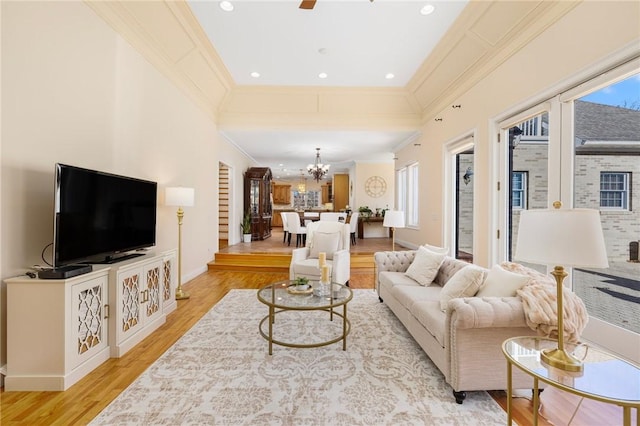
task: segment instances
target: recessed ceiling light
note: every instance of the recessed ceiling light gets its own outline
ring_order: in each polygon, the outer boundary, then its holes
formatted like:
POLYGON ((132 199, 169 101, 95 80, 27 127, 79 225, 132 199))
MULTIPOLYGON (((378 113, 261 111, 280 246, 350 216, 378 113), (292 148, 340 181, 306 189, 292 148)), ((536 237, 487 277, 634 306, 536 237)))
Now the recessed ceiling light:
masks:
POLYGON ((227 12, 233 11, 234 7, 232 3, 231 2, 227 0, 224 0, 219 3, 219 7, 223 10, 227 12))
POLYGON ((435 7, 433 5, 429 4, 426 4, 420 11, 420 13, 423 15, 428 15, 434 12, 435 11, 435 7))
POLYGON ((255 72, 251 72, 250 76, 254 78, 258 78, 260 77, 260 73, 253 71, 255 72))
POLYGON ((387 73, 385 76, 386 79, 392 79, 396 76, 392 73, 387 73))
POLYGON ((318 77, 322 79, 328 78, 326 77, 328 76, 327 73, 322 72, 318 74, 318 77))

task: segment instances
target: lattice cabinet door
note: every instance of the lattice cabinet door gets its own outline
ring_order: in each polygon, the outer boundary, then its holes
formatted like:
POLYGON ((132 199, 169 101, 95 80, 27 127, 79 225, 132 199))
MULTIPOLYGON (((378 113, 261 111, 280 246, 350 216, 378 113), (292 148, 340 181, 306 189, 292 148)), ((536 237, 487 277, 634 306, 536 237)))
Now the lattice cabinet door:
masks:
POLYGON ((166 314, 176 309, 177 305, 175 298, 175 292, 177 284, 177 254, 176 250, 170 250, 163 253, 162 265, 162 288, 163 310, 166 314))
POLYGON ((141 267, 128 270, 122 270, 118 272, 117 277, 118 306, 117 307, 118 313, 115 326, 116 341, 120 342, 137 333, 144 326, 143 301, 144 279, 141 267))
POLYGON ((163 266, 161 260, 159 260, 145 265, 143 275, 145 280, 142 295, 143 295, 142 306, 145 323, 163 315, 163 311, 162 270, 163 266))
POLYGON ((108 276, 103 276, 76 284, 71 287, 71 338, 68 344, 67 350, 72 369, 76 367, 108 346, 108 317, 109 313, 108 300, 108 276))

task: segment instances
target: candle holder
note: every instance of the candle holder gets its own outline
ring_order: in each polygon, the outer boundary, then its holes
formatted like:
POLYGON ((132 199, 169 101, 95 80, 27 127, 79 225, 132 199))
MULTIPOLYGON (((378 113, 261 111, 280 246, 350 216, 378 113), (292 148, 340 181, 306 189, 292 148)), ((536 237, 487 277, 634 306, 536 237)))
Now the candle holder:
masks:
POLYGON ((317 291, 314 290, 314 294, 321 297, 325 297, 330 296, 331 291, 330 266, 325 263, 320 266, 321 272, 320 281, 319 279, 317 291))

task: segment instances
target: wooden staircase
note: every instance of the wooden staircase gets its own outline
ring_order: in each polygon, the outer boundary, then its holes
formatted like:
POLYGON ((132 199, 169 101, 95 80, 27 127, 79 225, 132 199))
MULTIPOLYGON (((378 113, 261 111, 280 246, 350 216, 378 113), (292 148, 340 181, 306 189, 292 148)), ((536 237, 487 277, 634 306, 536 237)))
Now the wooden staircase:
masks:
MULTIPOLYGON (((218 271, 241 271, 264 272, 288 272, 291 259, 291 254, 273 253, 216 253, 213 261, 208 263, 208 269, 218 271)), ((373 259, 373 253, 359 253, 357 254, 351 253, 351 273, 373 273, 374 268, 373 259)))

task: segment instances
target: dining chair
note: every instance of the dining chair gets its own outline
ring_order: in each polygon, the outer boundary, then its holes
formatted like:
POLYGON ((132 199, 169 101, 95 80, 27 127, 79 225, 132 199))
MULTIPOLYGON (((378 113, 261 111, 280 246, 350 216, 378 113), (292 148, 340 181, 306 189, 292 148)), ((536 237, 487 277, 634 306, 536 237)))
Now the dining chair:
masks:
MULTIPOLYGON (((290 235, 289 232, 288 226, 287 217, 285 212, 280 212, 281 218, 282 218, 283 230, 283 245, 286 241, 287 235, 290 235)), ((290 236, 289 237, 290 240, 290 236)))
POLYGON ((340 213, 332 212, 324 212, 320 213, 320 220, 323 221, 339 221, 340 215, 340 213))
POLYGON ((297 212, 286 212, 289 237, 288 245, 292 244, 291 243, 291 235, 296 235, 296 247, 300 246, 300 245, 304 246, 306 242, 306 234, 307 230, 305 226, 302 226, 300 217, 297 212))
POLYGON ((351 242, 352 245, 357 245, 356 241, 357 223, 359 219, 359 212, 353 212, 350 217, 349 224, 350 228, 351 242))

